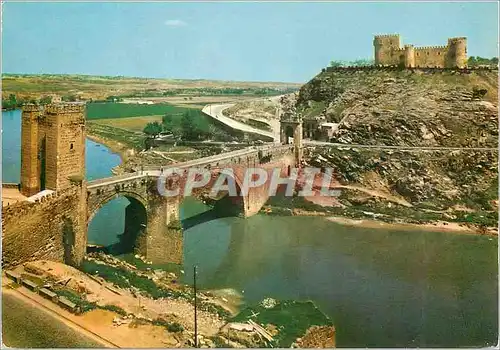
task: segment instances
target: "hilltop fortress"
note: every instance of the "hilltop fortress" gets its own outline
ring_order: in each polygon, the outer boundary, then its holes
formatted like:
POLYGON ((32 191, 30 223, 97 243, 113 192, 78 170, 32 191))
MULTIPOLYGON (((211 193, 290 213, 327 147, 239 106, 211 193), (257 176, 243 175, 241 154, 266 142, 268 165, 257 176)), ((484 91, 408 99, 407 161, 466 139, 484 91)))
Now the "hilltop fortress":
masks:
POLYGON ((374 53, 375 65, 387 65, 392 66, 396 65, 403 66, 407 68, 465 68, 467 64, 467 41, 466 37, 449 38, 447 45, 443 46, 415 47, 412 45, 406 45, 401 48, 401 40, 399 34, 391 34, 387 35, 376 35, 373 42, 374 46, 374 53))

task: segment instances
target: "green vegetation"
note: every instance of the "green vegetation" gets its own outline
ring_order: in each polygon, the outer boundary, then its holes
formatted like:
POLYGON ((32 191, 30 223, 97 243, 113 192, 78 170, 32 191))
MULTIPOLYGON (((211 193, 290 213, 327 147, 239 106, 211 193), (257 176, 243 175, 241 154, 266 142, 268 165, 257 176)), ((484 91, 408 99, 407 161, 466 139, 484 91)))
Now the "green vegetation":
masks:
POLYGON ((163 319, 159 318, 153 320, 152 324, 165 327, 169 332, 174 332, 172 333, 180 332, 184 331, 184 327, 180 324, 177 322, 169 322, 163 319))
POLYGON ((153 123, 148 123, 145 127, 143 131, 146 135, 154 137, 158 136, 163 130, 162 124, 161 124, 158 122, 151 122, 153 123))
MULTIPOLYGON (((182 298, 192 303, 194 302, 193 293, 174 290, 166 287, 160 287, 152 280, 145 276, 136 274, 136 273, 125 268, 111 266, 104 264, 100 264, 93 261, 85 260, 82 264, 80 268, 83 272, 94 275, 96 274, 101 277, 119 287, 124 289, 134 287, 153 299, 166 298, 182 298)), ((228 318, 231 314, 220 306, 215 304, 197 300, 198 309, 216 314, 222 318, 228 318)), ((148 267, 151 268, 150 264, 148 267)))
POLYGON ((180 115, 187 110, 187 108, 174 106, 166 103, 156 104, 132 104, 108 102, 100 103, 89 103, 87 106, 87 119, 89 120, 115 118, 122 118, 142 116, 161 115, 167 114, 180 115))
POLYGON ((124 268, 120 268, 102 264, 98 264, 92 261, 85 260, 80 267, 82 271, 89 274, 96 274, 110 282, 121 288, 128 288, 135 287, 149 296, 154 299, 169 297, 177 298, 186 296, 185 293, 160 287, 153 281, 147 277, 138 275, 124 268))
POLYGON ((126 316, 128 314, 125 310, 118 306, 110 304, 106 304, 108 305, 100 306, 99 307, 99 308, 111 311, 116 313, 122 316, 126 316))
POLYGON ((486 66, 498 66, 498 57, 494 57, 489 59, 477 56, 470 56, 468 59, 467 64, 469 67, 486 66))
POLYGON ((275 346, 283 348, 289 348, 294 341, 305 334, 308 328, 315 325, 319 326, 328 325, 333 325, 332 321, 318 309, 312 301, 303 302, 291 301, 282 301, 272 308, 266 308, 260 305, 248 307, 243 310, 236 316, 229 321, 235 322, 245 322, 250 319, 260 324, 273 324, 279 329, 279 333, 275 338, 275 346), (253 315, 257 315, 255 318, 253 315))
POLYGON ((37 100, 38 99, 25 99, 19 98, 14 94, 9 94, 8 98, 6 99, 2 99, 2 109, 6 110, 10 110, 20 108, 23 104, 27 103, 38 104, 44 105, 45 104, 51 103, 52 99, 52 97, 48 96, 44 96, 37 100))
POLYGON ((43 105, 50 104, 52 101, 52 97, 50 96, 44 96, 40 98, 39 103, 39 104, 43 105))
POLYGON ((130 131, 109 126, 95 123, 87 123, 88 133, 101 137, 117 141, 122 143, 129 147, 133 148, 137 150, 143 150, 145 143, 145 137, 136 133, 130 131))
POLYGON ((359 60, 350 61, 332 60, 330 63, 330 67, 337 68, 341 67, 356 66, 369 66, 374 65, 374 60, 372 59, 357 59, 359 60))
POLYGON ((84 299, 79 295, 73 291, 68 289, 58 288, 53 290, 58 296, 62 296, 65 297, 72 302, 76 304, 78 308, 80 313, 84 313, 98 308, 97 304, 93 302, 90 302, 84 299))

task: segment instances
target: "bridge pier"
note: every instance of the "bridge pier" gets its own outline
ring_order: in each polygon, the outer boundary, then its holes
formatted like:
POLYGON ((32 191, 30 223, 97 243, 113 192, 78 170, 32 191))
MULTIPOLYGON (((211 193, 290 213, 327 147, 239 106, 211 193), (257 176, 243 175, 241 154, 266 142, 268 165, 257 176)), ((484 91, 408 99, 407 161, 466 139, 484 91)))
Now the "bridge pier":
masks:
POLYGON ((155 263, 171 263, 182 264, 183 260, 183 233, 179 218, 179 198, 175 197, 162 197, 150 202, 147 212, 147 227, 139 237, 137 241, 137 250, 149 260, 155 263))

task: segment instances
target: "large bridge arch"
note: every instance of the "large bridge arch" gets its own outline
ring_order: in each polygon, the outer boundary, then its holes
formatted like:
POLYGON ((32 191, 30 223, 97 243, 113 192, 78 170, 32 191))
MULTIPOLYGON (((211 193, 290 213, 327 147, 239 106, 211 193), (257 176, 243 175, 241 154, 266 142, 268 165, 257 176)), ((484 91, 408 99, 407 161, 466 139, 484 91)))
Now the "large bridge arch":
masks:
POLYGON ((94 197, 89 196, 87 211, 87 231, 93 219, 98 212, 107 204, 113 200, 119 198, 126 198, 129 202, 125 208, 123 231, 118 233, 118 241, 105 247, 106 251, 113 254, 122 254, 135 252, 141 250, 141 241, 146 232, 148 223, 148 201, 140 194, 128 191, 117 191, 113 193, 108 193, 96 191, 94 197))
POLYGON ((142 195, 138 193, 130 191, 124 191, 120 190, 110 193, 101 192, 98 188, 95 193, 90 193, 87 200, 87 224, 89 224, 100 209, 109 202, 117 198, 123 197, 128 199, 132 204, 132 202, 140 204, 147 210, 148 208, 148 200, 142 195))

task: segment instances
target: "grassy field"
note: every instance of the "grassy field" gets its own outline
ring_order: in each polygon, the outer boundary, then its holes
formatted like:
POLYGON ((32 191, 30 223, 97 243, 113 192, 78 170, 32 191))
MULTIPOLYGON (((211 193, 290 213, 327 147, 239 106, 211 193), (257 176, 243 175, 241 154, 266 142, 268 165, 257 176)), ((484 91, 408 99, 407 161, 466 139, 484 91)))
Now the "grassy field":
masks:
POLYGON ((155 122, 162 122, 162 115, 158 115, 154 116, 135 117, 121 118, 114 118, 98 119, 94 122, 100 125, 105 125, 123 129, 136 132, 142 132, 144 128, 148 123, 155 122))
POLYGON ((168 114, 181 116, 185 112, 186 112, 188 108, 175 106, 166 103, 146 105, 147 104, 137 104, 115 103, 109 102, 111 103, 91 103, 87 104, 87 120, 118 118, 142 117, 149 116, 155 116, 168 114))
POLYGON ((65 75, 49 74, 41 75, 19 74, 2 74, 2 90, 4 95, 15 94, 20 98, 38 98, 42 95, 48 94, 67 95, 77 95, 83 99, 103 99, 111 95, 124 95, 154 91, 177 90, 186 89, 190 90, 235 88, 240 89, 276 88, 277 89, 298 88, 303 84, 295 83, 267 82, 244 82, 207 80, 161 79, 153 78, 96 76, 80 75, 65 75))

